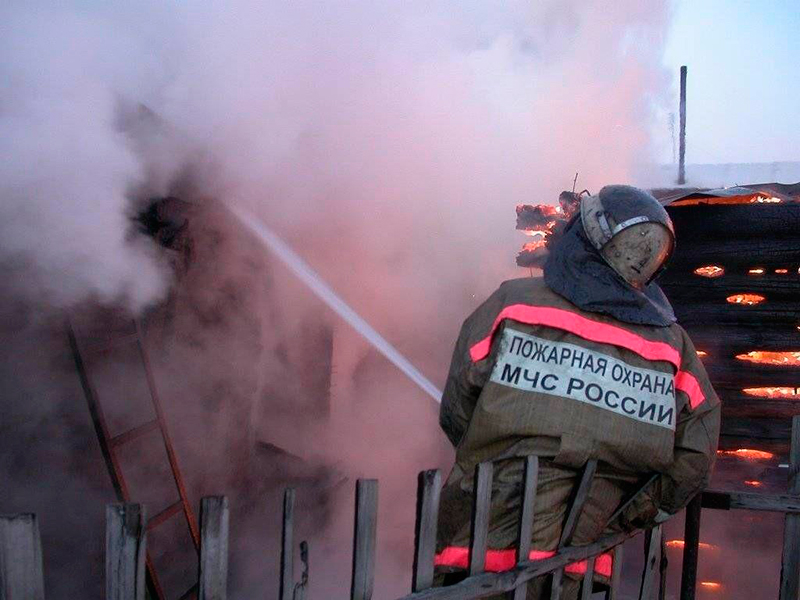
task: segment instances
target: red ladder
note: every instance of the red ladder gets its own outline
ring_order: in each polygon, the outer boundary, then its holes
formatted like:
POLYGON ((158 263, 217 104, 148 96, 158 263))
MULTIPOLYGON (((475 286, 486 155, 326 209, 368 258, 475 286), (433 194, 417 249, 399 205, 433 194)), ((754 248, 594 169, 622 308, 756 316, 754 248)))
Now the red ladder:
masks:
MULTIPOLYGON (((143 340, 143 330, 138 320, 133 320, 133 333, 116 337, 110 336, 103 339, 80 340, 70 319, 67 319, 67 330, 71 349, 98 439, 118 500, 126 503, 135 502, 131 495, 116 451, 122 446, 155 430, 160 432, 173 478, 179 495, 179 499, 149 519, 147 525, 148 530, 154 529, 179 513, 183 513, 196 552, 199 552, 200 539, 197 522, 190 503, 169 434, 166 421, 163 413, 150 363, 143 340), (87 365, 87 359, 93 355, 126 346, 135 344, 144 369, 155 418, 135 426, 115 436, 111 436, 101 403, 87 365)), ((149 593, 159 600, 167 600, 149 552, 146 561, 149 593)), ((181 596, 182 600, 196 597, 196 584, 181 596)))

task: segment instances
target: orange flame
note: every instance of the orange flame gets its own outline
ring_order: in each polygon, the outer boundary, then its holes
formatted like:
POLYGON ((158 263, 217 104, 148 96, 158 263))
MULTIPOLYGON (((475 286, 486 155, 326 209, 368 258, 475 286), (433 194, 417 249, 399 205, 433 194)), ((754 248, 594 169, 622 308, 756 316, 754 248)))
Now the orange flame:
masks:
POLYGON ((788 269, 775 269, 775 273, 778 274, 786 274, 788 273, 788 269))
POLYGON ((800 399, 800 388, 794 387, 755 387, 753 388, 745 388, 742 390, 745 394, 757 397, 767 398, 800 399))
POLYGON ((718 450, 717 454, 721 456, 731 456, 741 458, 748 460, 766 460, 774 458, 774 454, 769 452, 745 448, 742 448, 734 450, 718 450))
POLYGON ((694 274, 704 277, 713 278, 719 277, 725 274, 725 270, 723 267, 715 265, 707 265, 709 266, 700 267, 694 270, 694 274))
POLYGON ((748 270, 748 274, 753 275, 759 275, 764 273, 766 269, 762 268, 755 268, 748 270))
POLYGON ((763 302, 766 298, 760 295, 754 294, 738 294, 727 297, 726 299, 728 303, 737 304, 750 305, 754 305, 763 302))
POLYGON ((706 351, 698 350, 696 350, 696 355, 699 357, 704 357, 708 355, 706 351))
POLYGON ((767 351, 752 351, 745 354, 740 354, 735 357, 739 360, 751 362, 758 364, 762 364, 782 366, 800 366, 800 351, 771 352, 767 351))
POLYGON ((744 484, 749 486, 752 487, 761 487, 763 486, 763 482, 756 480, 746 480, 745 479, 744 484))

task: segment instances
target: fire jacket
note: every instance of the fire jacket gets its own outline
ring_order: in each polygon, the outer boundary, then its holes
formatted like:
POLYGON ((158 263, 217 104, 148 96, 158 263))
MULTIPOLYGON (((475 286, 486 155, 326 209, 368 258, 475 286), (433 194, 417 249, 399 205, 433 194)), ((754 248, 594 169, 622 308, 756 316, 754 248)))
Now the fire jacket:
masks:
POLYGON ((638 477, 658 473, 660 477, 634 509, 653 518, 658 511, 672 514, 683 508, 694 495, 707 484, 716 451, 719 433, 720 404, 688 335, 679 325, 658 326, 624 323, 610 316, 583 311, 549 289, 541 278, 524 278, 506 282, 465 321, 456 345, 442 401, 439 423, 456 449, 455 475, 470 475, 478 462, 534 455, 551 458, 555 465, 578 469, 590 459, 597 459, 613 471, 638 477))

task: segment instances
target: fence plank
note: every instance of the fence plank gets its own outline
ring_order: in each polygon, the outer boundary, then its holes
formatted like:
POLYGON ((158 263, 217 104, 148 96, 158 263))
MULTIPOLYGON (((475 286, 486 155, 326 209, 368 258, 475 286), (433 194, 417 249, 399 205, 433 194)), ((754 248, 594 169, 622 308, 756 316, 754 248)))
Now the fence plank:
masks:
POLYGON ((353 564, 351 587, 351 600, 370 600, 373 594, 376 542, 378 491, 378 481, 373 479, 358 479, 356 489, 355 528, 354 535, 353 564))
MULTIPOLYGON (((591 488, 591 484, 597 469, 597 460, 592 459, 587 462, 582 473, 581 478, 566 520, 564 524, 558 548, 560 550, 570 545, 577 527, 578 522, 589 494, 591 488)), ((563 568, 553 571, 551 585, 551 600, 558 600, 560 597, 563 578, 563 568)))
POLYGON ((146 537, 147 530, 146 519, 146 507, 139 504, 124 504, 120 503, 106 505, 106 600, 144 600, 145 592, 146 537))
MULTIPOLYGON (((785 517, 783 551, 782 556, 779 600, 797 600, 800 596, 800 515, 788 513, 785 517)), ((798 473, 800 466, 800 416, 794 416, 792 420, 792 430, 790 454, 789 485, 789 493, 793 495, 800 494, 800 477, 798 473)))
POLYGON ((4 600, 44 600, 44 593, 41 544, 37 517, 33 514, 20 514, 18 515, 0 516, 0 597, 4 600))
POLYGON ((415 546, 412 581, 412 591, 417 592, 428 588, 433 584, 434 570, 434 563, 441 484, 441 474, 439 470, 427 470, 419 473, 418 481, 415 534, 415 546))
POLYGON ((622 545, 617 545, 612 552, 613 556, 612 561, 612 572, 608 588, 605 594, 605 600, 619 600, 621 596, 620 590, 622 577, 623 547, 622 545))
POLYGON ((487 462, 476 465, 473 487, 473 508, 471 526, 469 561, 469 576, 484 572, 489 522, 493 473, 493 463, 487 462))
POLYGON ((666 549, 666 536, 664 531, 662 528, 661 539, 661 558, 659 566, 659 571, 660 575, 659 580, 659 592, 658 596, 659 600, 665 600, 666 598, 668 567, 668 559, 666 549))
POLYGON ((293 519, 295 499, 295 490, 291 488, 285 490, 284 494, 283 509, 283 521, 281 541, 280 573, 279 596, 280 600, 292 600, 294 593, 294 568, 293 553, 294 549, 293 536, 293 519))
POLYGON ((199 600, 225 600, 227 596, 229 512, 227 496, 212 496, 201 499, 201 540, 199 570, 199 600))
POLYGON ((689 503, 686 507, 685 516, 684 546, 680 596, 680 600, 694 600, 696 591, 697 569, 699 550, 700 527, 702 508, 702 493, 698 493, 689 503))
MULTIPOLYGON (((533 523, 535 515, 536 492, 538 485, 538 456, 528 456, 525 461, 522 499, 518 535, 517 558, 518 563, 528 560, 530 551, 533 523)), ((529 583, 525 582, 515 589, 512 600, 525 600, 529 583)))
POLYGON ((309 569, 308 544, 305 540, 300 543, 300 554, 302 569, 300 581, 295 585, 292 600, 305 600, 307 595, 307 591, 309 579, 309 569))
POLYGON ((563 578, 564 568, 562 567, 552 572, 551 585, 551 589, 550 600, 560 600, 562 591, 563 582, 563 578))
POLYGON ((571 507, 564 526, 559 544, 559 548, 563 548, 571 544, 579 520, 590 491, 592 482, 597 468, 597 460, 588 460, 582 474, 580 482, 571 507))
POLYGON ((589 558, 587 561, 587 569, 582 580, 581 595, 581 600, 590 600, 593 591, 595 558, 589 558))
POLYGON ((517 566, 512 570, 495 573, 484 573, 469 577, 459 583, 444 587, 435 587, 405 596, 397 600, 463 600, 469 598, 481 598, 495 594, 512 591, 525 581, 548 574, 571 563, 587 559, 612 549, 639 532, 633 531, 605 536, 595 542, 582 546, 574 546, 563 549, 551 558, 526 562, 517 566))
POLYGON ((660 564, 662 543, 661 542, 662 530, 660 525, 646 531, 645 536, 645 561, 640 588, 639 600, 652 600, 654 591, 657 584, 660 564))

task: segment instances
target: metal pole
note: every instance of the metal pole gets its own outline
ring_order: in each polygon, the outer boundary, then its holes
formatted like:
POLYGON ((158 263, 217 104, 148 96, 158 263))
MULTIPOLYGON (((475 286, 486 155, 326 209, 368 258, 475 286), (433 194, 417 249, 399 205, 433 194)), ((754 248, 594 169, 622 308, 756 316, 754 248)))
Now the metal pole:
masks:
POLYGON ((687 66, 681 66, 680 71, 680 109, 679 116, 680 120, 679 147, 679 160, 678 185, 683 185, 686 183, 685 176, 685 161, 686 139, 686 92, 687 70, 687 66))

